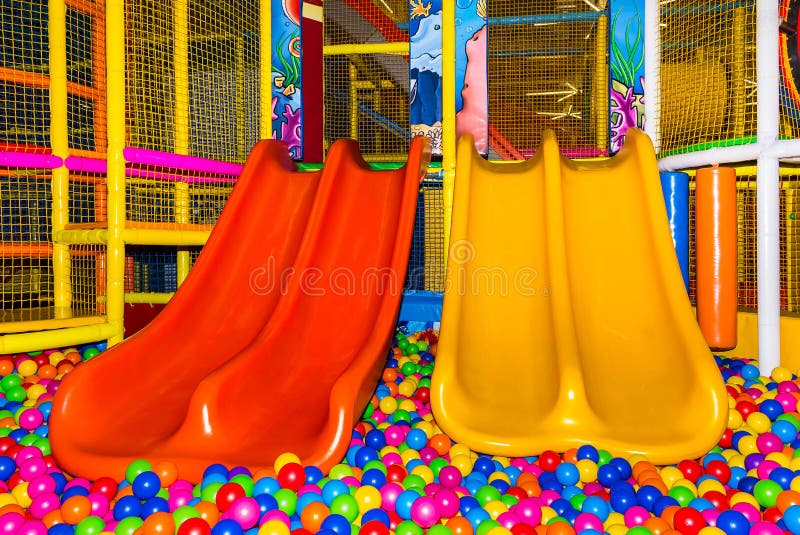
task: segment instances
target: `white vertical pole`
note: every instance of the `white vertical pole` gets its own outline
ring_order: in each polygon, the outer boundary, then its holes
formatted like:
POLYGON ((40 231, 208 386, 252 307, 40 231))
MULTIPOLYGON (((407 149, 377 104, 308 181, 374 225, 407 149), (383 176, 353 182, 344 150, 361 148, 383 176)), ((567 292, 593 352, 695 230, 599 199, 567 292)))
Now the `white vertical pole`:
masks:
MULTIPOLYGON (((759 368, 762 375, 769 375, 774 368, 780 365, 780 257, 779 234, 779 161, 774 157, 761 155, 757 162, 757 271, 759 368)), ((780 21, 778 3, 774 0, 757 0, 757 31, 756 35, 757 55, 757 141, 763 146, 768 146, 779 138, 779 51, 778 32, 780 21)))
POLYGON ((644 70, 645 74, 644 87, 644 99, 645 121, 644 131, 649 135, 655 148, 657 154, 660 150, 660 98, 661 94, 660 67, 661 46, 659 8, 659 0, 644 0, 644 70))

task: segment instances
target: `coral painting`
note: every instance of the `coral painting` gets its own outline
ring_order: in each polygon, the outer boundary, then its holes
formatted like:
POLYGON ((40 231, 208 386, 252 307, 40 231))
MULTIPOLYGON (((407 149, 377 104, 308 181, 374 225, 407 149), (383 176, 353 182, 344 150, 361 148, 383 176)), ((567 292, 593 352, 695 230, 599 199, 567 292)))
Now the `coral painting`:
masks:
POLYGON ((442 117, 442 24, 441 0, 411 0, 409 7, 410 62, 410 129, 413 135, 424 135, 431 139, 433 154, 441 155, 442 117))
POLYGON ((302 158, 301 64, 300 16, 300 0, 273 0, 272 32, 273 36, 272 65, 272 137, 284 141, 288 146, 293 158, 298 159, 302 158))
POLYGON ((644 61, 643 24, 641 14, 643 9, 642 0, 612 2, 610 57, 611 80, 610 95, 610 150, 612 154, 620 149, 627 129, 633 127, 644 128, 644 80, 643 65, 644 61))

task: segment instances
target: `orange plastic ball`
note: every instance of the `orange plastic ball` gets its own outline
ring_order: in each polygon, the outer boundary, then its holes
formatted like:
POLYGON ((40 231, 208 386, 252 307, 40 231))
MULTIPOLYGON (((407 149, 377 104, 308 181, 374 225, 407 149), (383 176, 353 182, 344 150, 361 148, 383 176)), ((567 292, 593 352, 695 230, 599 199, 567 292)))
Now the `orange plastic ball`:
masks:
POLYGON ((210 525, 215 525, 219 518, 220 512, 215 504, 205 500, 201 500, 194 506, 200 515, 200 517, 210 525))
POLYGON ((446 526, 452 531, 453 535, 473 535, 474 530, 471 524, 465 517, 461 516, 455 516, 446 521, 446 526))
POLYGON ((78 495, 70 497, 61 504, 61 513, 64 520, 67 524, 76 525, 82 520, 91 514, 91 502, 86 496, 78 495))
POLYGON ((178 470, 174 463, 167 461, 160 461, 154 465, 153 471, 159 476, 162 488, 166 488, 173 484, 178 479, 178 470))
POLYGON ((143 535, 173 535, 175 531, 175 522, 171 513, 161 511, 149 515, 144 521, 142 528, 143 535))
POLYGON ((318 502, 311 502, 303 508, 300 518, 303 527, 308 530, 315 533, 320 531, 322 523, 330 514, 330 511, 324 503, 318 502))

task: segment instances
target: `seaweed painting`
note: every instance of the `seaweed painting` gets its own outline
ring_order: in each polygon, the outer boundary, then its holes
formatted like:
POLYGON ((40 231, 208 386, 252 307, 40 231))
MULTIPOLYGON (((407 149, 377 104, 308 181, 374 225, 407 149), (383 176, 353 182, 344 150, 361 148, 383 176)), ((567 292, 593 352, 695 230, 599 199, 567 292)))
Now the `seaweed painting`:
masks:
POLYGON ((611 21, 610 68, 612 77, 610 96, 611 103, 610 116, 611 138, 611 153, 617 152, 621 147, 625 132, 631 127, 644 128, 644 87, 643 65, 644 61, 642 20, 636 5, 632 3, 621 7, 615 13, 611 21))

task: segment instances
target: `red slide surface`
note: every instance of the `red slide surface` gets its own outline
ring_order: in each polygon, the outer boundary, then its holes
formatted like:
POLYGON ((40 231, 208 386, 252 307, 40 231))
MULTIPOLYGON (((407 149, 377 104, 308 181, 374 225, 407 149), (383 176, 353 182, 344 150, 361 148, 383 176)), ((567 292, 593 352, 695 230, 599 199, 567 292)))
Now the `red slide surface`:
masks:
POLYGON ((305 464, 314 464, 326 471, 344 457, 352 428, 374 390, 388 350, 401 297, 413 227, 419 181, 428 163, 429 147, 424 138, 413 139, 407 165, 399 170, 374 171, 362 160, 356 143, 344 139, 333 144, 321 173, 296 173, 282 145, 269 141, 257 144, 204 250, 188 278, 162 313, 143 331, 68 374, 57 393, 49 421, 53 454, 65 470, 84 477, 123 476, 126 465, 138 458, 176 463, 181 477, 198 482, 208 464, 244 465, 253 470, 270 466, 281 452, 295 452, 305 464))

